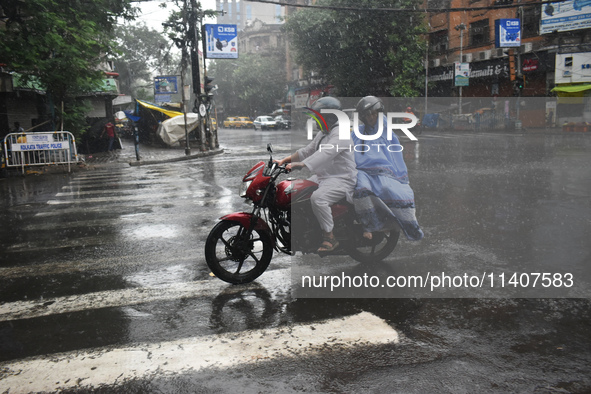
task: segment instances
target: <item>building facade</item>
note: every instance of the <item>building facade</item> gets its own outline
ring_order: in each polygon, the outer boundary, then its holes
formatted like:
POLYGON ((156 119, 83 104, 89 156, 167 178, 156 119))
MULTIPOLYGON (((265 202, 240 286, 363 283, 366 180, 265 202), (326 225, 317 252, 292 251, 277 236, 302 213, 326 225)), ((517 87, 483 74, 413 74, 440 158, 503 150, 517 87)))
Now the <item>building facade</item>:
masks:
MULTIPOLYGON (((585 68, 591 61, 590 53, 591 49, 591 18, 573 1, 566 1, 559 4, 534 4, 529 0, 513 4, 512 0, 427 0, 426 7, 430 9, 442 9, 442 12, 430 12, 426 17, 429 28, 428 95, 432 97, 459 97, 460 87, 454 86, 455 62, 469 63, 470 72, 469 85, 461 88, 461 96, 468 98, 488 98, 493 101, 499 97, 551 97, 559 108, 556 113, 573 117, 575 112, 580 113, 576 120, 584 119, 584 97, 591 86, 586 87, 591 80, 591 67, 585 68), (495 20, 512 18, 521 20, 521 45, 515 48, 500 48, 495 45, 495 20), (579 107, 575 111, 573 106, 560 108, 564 89, 578 84, 579 107), (517 89, 515 80, 524 77, 525 82, 522 89, 517 89), (489 6, 508 6, 494 9, 489 6)), ((531 126, 544 126, 547 113, 531 113, 524 124, 531 126)), ((523 103, 531 102, 540 107, 539 102, 524 99, 523 103)), ((471 100, 482 105, 483 101, 471 100)), ((538 112, 546 112, 539 107, 538 112)))
POLYGON ((259 3, 239 0, 216 0, 216 10, 223 11, 223 15, 218 15, 217 20, 217 24, 236 24, 239 30, 242 30, 256 19, 265 24, 271 25, 282 23, 285 13, 284 7, 280 5, 259 3))

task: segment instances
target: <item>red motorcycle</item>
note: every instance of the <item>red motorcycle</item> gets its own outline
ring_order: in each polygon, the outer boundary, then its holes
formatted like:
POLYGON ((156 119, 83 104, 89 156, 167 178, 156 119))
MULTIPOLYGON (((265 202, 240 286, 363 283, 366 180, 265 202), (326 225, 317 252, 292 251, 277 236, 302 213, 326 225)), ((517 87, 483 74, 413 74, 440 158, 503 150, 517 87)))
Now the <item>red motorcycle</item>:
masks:
MULTIPOLYGON (((255 206, 251 212, 238 212, 223 216, 209 234, 205 246, 205 257, 210 270, 221 280, 235 284, 241 284, 253 281, 266 270, 273 256, 273 250, 291 255, 298 251, 305 253, 316 253, 323 234, 312 211, 310 196, 319 187, 316 183, 306 180, 289 178, 278 182, 279 176, 287 173, 285 166, 279 166, 272 158, 272 148, 270 144, 266 147, 271 156, 267 165, 262 161, 251 168, 242 180, 240 195, 255 206), (293 228, 298 229, 292 235, 293 228)), ((317 253, 321 256, 349 254, 353 259, 363 263, 379 262, 388 256, 396 247, 399 237, 399 230, 375 233, 371 240, 364 238, 362 227, 358 222, 352 205, 344 200, 332 206, 332 212, 335 225, 333 231, 336 238, 342 246, 328 253, 317 253)))

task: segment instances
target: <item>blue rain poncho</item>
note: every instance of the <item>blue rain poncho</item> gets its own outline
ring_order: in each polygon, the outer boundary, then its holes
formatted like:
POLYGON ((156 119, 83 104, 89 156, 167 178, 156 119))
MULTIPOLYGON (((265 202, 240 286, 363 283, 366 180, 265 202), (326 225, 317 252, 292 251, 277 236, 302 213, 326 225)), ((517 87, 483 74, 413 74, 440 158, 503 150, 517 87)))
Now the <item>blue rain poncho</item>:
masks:
MULTIPOLYGON (((365 231, 371 232, 391 230, 400 227, 409 240, 421 240, 424 235, 416 219, 415 212, 414 194, 409 184, 408 172, 398 139, 394 133, 391 141, 386 138, 386 121, 382 114, 383 120, 383 131, 382 136, 375 140, 361 140, 352 132, 352 138, 355 145, 365 144, 366 146, 356 150, 368 150, 364 152, 355 152, 355 159, 358 172, 356 187, 353 196, 353 200, 357 216, 365 231)), ((374 127, 358 126, 361 134, 373 135, 377 133, 378 123, 374 127)))

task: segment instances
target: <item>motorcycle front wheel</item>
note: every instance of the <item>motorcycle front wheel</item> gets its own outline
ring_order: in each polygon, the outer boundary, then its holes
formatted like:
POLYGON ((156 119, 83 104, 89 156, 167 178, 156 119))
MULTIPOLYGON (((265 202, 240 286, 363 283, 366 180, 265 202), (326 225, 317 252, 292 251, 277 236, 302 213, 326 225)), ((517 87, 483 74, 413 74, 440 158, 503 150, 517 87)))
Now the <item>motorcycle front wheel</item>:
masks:
POLYGON ((211 231, 206 241, 205 248, 205 256, 207 264, 215 276, 226 282, 234 284, 242 284, 251 282, 261 275, 267 268, 272 258, 273 250, 271 235, 266 232, 259 230, 253 230, 249 237, 245 228, 239 222, 221 221, 211 231))
POLYGON ((347 251, 352 258, 362 263, 374 263, 379 262, 386 258, 395 248, 398 242, 400 233, 398 230, 392 230, 388 232, 379 232, 373 233, 372 241, 364 238, 355 243, 347 244, 347 251))

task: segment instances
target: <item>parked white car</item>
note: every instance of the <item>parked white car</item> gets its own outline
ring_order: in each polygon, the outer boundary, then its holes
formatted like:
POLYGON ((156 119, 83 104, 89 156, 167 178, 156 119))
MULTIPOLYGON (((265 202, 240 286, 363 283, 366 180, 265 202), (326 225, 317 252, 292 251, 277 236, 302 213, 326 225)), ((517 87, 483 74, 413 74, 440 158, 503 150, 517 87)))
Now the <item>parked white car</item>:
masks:
POLYGON ((277 123, 272 116, 260 116, 255 119, 253 123, 254 127, 255 130, 262 129, 260 130, 274 129, 278 129, 279 127, 277 123))

